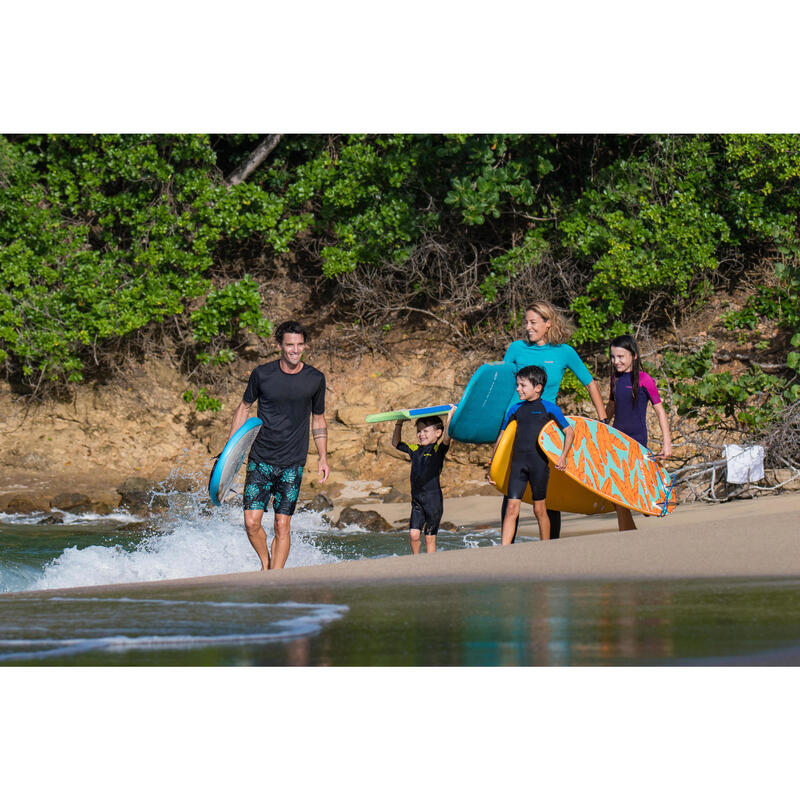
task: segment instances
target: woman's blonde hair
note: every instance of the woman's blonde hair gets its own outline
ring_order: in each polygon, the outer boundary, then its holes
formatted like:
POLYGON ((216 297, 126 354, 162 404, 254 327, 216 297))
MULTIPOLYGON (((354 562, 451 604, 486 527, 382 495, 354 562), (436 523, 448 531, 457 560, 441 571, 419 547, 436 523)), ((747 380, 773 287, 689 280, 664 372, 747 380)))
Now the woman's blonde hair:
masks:
POLYGON ((573 325, 557 308, 547 301, 541 300, 536 300, 527 307, 526 312, 533 311, 546 321, 550 320, 551 324, 548 332, 547 341, 548 344, 557 345, 566 343, 573 333, 575 329, 573 325))

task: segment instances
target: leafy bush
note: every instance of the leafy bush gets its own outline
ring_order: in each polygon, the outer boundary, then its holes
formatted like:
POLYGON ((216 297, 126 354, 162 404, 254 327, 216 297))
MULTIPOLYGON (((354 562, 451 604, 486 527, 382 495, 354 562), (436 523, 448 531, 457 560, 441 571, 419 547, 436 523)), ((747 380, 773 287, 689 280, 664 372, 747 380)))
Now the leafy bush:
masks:
MULTIPOLYGON (((214 173, 215 155, 205 136, 97 136, 37 136, 0 138, 0 358, 31 387, 54 381, 81 382, 87 367, 105 351, 113 358, 113 343, 133 332, 184 312, 187 301, 207 293, 211 284, 207 274, 214 264, 214 252, 223 235, 251 236, 259 232, 272 247, 284 246, 291 227, 276 225, 284 203, 264 192, 255 193, 247 186, 226 190, 214 173)), ((212 291, 203 310, 198 313, 199 339, 234 323, 263 331, 255 283, 246 280, 220 293, 212 291)))
POLYGON ((672 385, 679 415, 697 419, 703 425, 724 425, 728 419, 734 419, 741 429, 750 433, 764 431, 777 422, 786 408, 800 399, 800 384, 784 376, 769 374, 753 366, 745 373, 735 377, 728 371, 713 373, 714 344, 709 342, 696 352, 687 354, 665 353, 662 366, 672 385))
POLYGON ((241 329, 248 329, 260 336, 269 337, 272 332, 272 324, 261 316, 260 309, 261 300, 258 283, 251 276, 245 276, 242 280, 232 282, 218 289, 212 289, 201 308, 191 313, 190 317, 194 336, 198 342, 207 343, 223 332, 230 339, 241 329))
POLYGON ((222 404, 219 399, 210 395, 206 387, 202 387, 198 391, 190 390, 185 391, 182 397, 185 403, 190 403, 194 402, 196 410, 199 412, 209 411, 216 412, 222 410, 222 404))
POLYGON ((293 278, 308 280, 364 331, 389 325, 416 309, 474 337, 501 336, 535 295, 572 309, 578 327, 571 343, 590 350, 641 324, 657 326, 704 301, 717 284, 737 282, 747 265, 776 263, 774 274, 727 323, 732 328, 753 329, 763 318, 776 321, 787 343, 786 374, 776 377, 753 370, 735 382, 714 372, 707 353, 677 356, 669 365, 687 380, 680 388, 685 413, 735 415, 743 425, 761 426, 795 390, 792 376, 800 366, 800 231, 800 135, 603 136, 362 134, 342 136, 284 136, 270 157, 246 182, 229 187, 222 175, 244 161, 259 137, 251 135, 0 136, 0 363, 29 388, 83 380, 89 370, 114 359, 121 340, 174 319, 196 361, 207 366, 231 363, 242 329, 268 336, 272 326, 260 313, 259 281, 269 273, 270 255, 292 252, 293 278))

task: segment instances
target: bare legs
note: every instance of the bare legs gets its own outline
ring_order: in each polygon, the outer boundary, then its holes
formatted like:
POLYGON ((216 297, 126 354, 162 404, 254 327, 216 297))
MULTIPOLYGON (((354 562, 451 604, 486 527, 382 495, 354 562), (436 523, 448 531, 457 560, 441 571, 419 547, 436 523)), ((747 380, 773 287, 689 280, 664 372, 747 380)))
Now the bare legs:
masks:
MULTIPOLYGON (((521 503, 519 499, 508 498, 502 525, 501 544, 505 546, 513 543, 516 533, 521 503)), ((545 500, 534 501, 533 508, 539 527, 541 541, 550 540, 550 522, 545 500)))
POLYGON ((288 558, 291 542, 291 515, 275 514, 274 531, 275 535, 272 544, 272 557, 270 569, 279 569, 283 568, 288 558))
MULTIPOLYGON (((420 554, 421 550, 421 531, 418 529, 410 529, 410 546, 412 554, 420 554)), ((426 553, 431 553, 436 551, 436 535, 426 535, 425 536, 426 553)))
MULTIPOLYGON (((561 521, 561 512, 557 510, 549 509, 547 511, 550 524, 550 540, 560 539, 561 521)), ((501 509, 501 520, 504 519, 508 501, 508 497, 504 497, 501 509)), ((515 535, 511 543, 513 543, 516 536, 517 531, 515 527, 515 535)), ((517 529, 518 527, 518 517, 517 519, 517 529)))
POLYGON ((533 504, 534 513, 537 519, 540 533, 540 540, 543 541, 550 540, 550 521, 545 500, 537 500, 533 504))
POLYGON ((283 568, 289 555, 291 540, 291 515, 275 514, 274 525, 274 537, 272 543, 272 557, 267 546, 267 536, 262 524, 264 510, 246 510, 243 515, 248 538, 260 560, 262 570, 283 568))

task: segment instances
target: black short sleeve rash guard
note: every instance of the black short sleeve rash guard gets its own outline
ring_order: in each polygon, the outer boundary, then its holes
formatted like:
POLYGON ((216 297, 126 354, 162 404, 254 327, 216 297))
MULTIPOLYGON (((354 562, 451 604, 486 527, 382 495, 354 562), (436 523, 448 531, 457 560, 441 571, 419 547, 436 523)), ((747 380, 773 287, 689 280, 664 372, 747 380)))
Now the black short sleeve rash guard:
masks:
POLYGON ((409 454, 411 458, 411 481, 412 497, 431 491, 441 492, 439 481, 439 476, 442 471, 445 456, 450 446, 443 444, 439 441, 425 446, 410 444, 402 441, 397 444, 396 449, 409 454))
POLYGON ((276 360, 260 366, 253 370, 242 400, 249 404, 258 401, 258 416, 262 421, 263 425, 250 451, 250 459, 273 465, 290 466, 306 464, 309 443, 309 415, 324 414, 326 385, 324 373, 304 363, 302 370, 295 374, 287 374, 280 369, 280 362, 276 360))

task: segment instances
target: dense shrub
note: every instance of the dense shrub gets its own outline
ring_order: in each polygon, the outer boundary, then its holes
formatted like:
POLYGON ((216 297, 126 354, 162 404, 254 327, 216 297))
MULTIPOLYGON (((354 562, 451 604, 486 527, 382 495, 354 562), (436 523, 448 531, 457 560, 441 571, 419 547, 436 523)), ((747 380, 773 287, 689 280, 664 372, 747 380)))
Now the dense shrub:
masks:
POLYGON ((0 355, 8 373, 32 389, 78 381, 114 355, 120 341, 151 326, 174 320, 194 364, 224 364, 234 359, 241 330, 268 336, 271 324, 262 315, 258 280, 267 276, 275 254, 293 252, 293 276, 340 300, 336 307, 378 332, 418 312, 447 323, 467 339, 514 327, 531 296, 545 296, 572 311, 577 327, 572 343, 588 351, 603 349, 609 337, 644 326, 657 327, 704 303, 717 286, 734 284, 756 266, 765 274, 746 306, 725 318, 729 328, 753 330, 766 318, 778 324, 786 369, 766 376, 756 367, 738 382, 716 371, 712 353, 680 353, 666 358, 671 369, 684 378, 678 403, 685 413, 734 414, 744 426, 757 429, 795 396, 800 326, 800 137, 793 135, 616 136, 364 134, 284 136, 266 161, 245 182, 230 186, 224 176, 244 162, 259 139, 254 135, 15 135, 0 138, 0 355), (765 400, 745 403, 742 392, 765 400))

